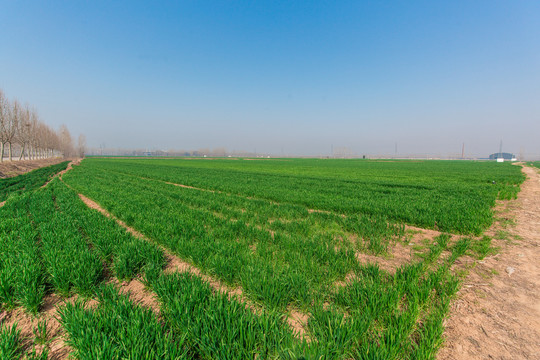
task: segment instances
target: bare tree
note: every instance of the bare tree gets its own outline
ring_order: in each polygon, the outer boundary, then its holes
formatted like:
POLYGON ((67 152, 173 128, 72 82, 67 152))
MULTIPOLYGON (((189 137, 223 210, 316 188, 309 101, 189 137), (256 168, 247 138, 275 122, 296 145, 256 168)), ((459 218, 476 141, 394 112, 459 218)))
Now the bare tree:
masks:
POLYGON ((54 150, 60 150, 61 148, 61 142, 57 133, 55 132, 47 126, 45 130, 44 137, 44 145, 45 157, 50 157, 54 156, 54 150))
POLYGON ((60 142, 60 150, 62 153, 64 158, 73 156, 73 141, 70 133, 66 125, 62 124, 64 125, 61 125, 59 130, 58 135, 60 142))
POLYGON ((84 158, 84 157, 86 150, 86 138, 84 134, 80 134, 78 140, 78 154, 79 158, 84 158))
POLYGON ((16 132, 17 141, 21 147, 19 161, 25 156, 25 149, 27 152, 27 145, 30 141, 31 137, 31 125, 30 121, 31 117, 31 111, 27 105, 23 108, 21 108, 19 122, 18 120, 16 132))
POLYGON ((61 152, 65 158, 78 154, 84 154, 86 147, 86 140, 83 134, 80 136, 77 151, 75 151, 73 140, 69 131, 65 125, 61 126, 57 133, 47 125, 41 122, 36 111, 28 106, 22 107, 16 99, 11 103, 0 89, 0 161, 3 161, 4 154, 6 145, 8 145, 9 156, 9 160, 13 161, 13 146, 17 144, 20 149, 19 160, 51 157, 61 152))
POLYGON ((33 128, 34 128, 33 132, 35 136, 32 136, 32 146, 34 155, 34 159, 40 159, 45 157, 44 151, 45 147, 45 133, 47 129, 47 125, 46 125, 37 119, 37 113, 36 115, 36 123, 33 128))
POLYGON ((7 140, 6 128, 8 120, 10 108, 10 105, 2 90, 0 88, 0 162, 3 162, 4 152, 4 147, 7 140))
POLYGON ((37 140, 39 136, 38 131, 39 119, 36 110, 32 110, 30 114, 29 125, 29 137, 28 142, 29 150, 28 148, 29 159, 32 160, 36 158, 36 150, 37 140))
POLYGON ((21 116, 21 105, 16 99, 10 107, 9 106, 9 111, 5 128, 6 140, 7 145, 8 143, 9 149, 9 159, 11 163, 13 161, 12 157, 13 153, 12 147, 14 142, 16 141, 16 137, 19 124, 21 116))

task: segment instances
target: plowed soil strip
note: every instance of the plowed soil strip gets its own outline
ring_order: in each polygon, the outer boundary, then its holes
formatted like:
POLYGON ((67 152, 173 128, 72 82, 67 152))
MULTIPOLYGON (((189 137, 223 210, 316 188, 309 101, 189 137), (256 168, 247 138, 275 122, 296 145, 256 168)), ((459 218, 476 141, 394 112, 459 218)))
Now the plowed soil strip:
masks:
MULTIPOLYGON (((100 212, 104 215, 113 219, 120 225, 133 235, 139 238, 157 245, 163 250, 168 260, 168 265, 164 272, 188 272, 199 277, 208 283, 215 291, 225 293, 231 298, 235 298, 256 314, 262 313, 262 308, 248 299, 244 294, 241 288, 233 288, 208 275, 204 274, 201 270, 171 253, 167 249, 148 238, 143 234, 131 227, 121 220, 117 218, 92 200, 81 194, 77 194, 80 198, 87 206, 100 212)), ((303 337, 305 333, 304 327, 299 325, 306 316, 296 312, 292 312, 288 319, 289 324, 293 329, 297 331, 299 337, 303 337)), ((152 295, 149 294, 145 299, 150 304, 152 295)))

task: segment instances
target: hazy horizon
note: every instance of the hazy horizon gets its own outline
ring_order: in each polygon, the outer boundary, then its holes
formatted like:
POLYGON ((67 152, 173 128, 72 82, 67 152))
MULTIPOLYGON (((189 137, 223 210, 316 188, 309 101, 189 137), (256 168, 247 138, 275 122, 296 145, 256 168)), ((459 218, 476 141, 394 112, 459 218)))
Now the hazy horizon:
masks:
POLYGON ((89 147, 168 149, 226 148, 230 150, 302 156, 329 155, 333 149, 347 148, 355 154, 394 155, 397 142, 398 155, 421 154, 443 157, 460 154, 465 142, 465 156, 484 157, 498 151, 502 139, 504 152, 540 159, 540 3, 536 1, 420 2, 395 4, 344 2, 196 2, 158 4, 135 1, 111 2, 57 2, 18 1, 0 3, 0 30, 4 36, 0 52, 0 87, 10 97, 34 105, 44 122, 55 128, 66 123, 74 138, 85 133, 89 147))

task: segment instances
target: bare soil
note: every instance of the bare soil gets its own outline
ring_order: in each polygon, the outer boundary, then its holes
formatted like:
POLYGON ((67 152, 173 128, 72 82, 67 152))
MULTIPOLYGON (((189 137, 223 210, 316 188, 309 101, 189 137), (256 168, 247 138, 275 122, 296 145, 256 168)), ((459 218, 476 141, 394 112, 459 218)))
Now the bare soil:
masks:
POLYGON ((476 263, 469 273, 452 307, 450 316, 446 324, 446 343, 439 353, 438 359, 540 359, 540 177, 536 169, 524 166, 523 171, 527 176, 517 200, 508 201, 505 209, 499 209, 501 221, 515 220, 515 226, 505 229, 500 223, 491 230, 493 234, 507 231, 509 235, 493 242, 500 248, 499 253, 476 263))
POLYGON ((357 251, 355 255, 358 261, 362 264, 376 264, 382 269, 387 271, 392 274, 395 273, 396 269, 402 265, 409 263, 413 260, 413 251, 412 246, 405 245, 399 242, 393 245, 389 250, 390 254, 386 257, 376 256, 378 255, 372 255, 357 251))
POLYGON ((61 158, 49 158, 51 159, 30 160, 26 160, 16 161, 10 162, 6 160, 0 163, 0 178, 5 178, 17 176, 33 170, 35 169, 52 165, 65 161, 65 159, 61 158))
POLYGON ((112 282, 117 285, 121 293, 128 294, 131 300, 135 303, 146 308, 150 309, 159 316, 160 306, 159 308, 159 303, 155 295, 145 287, 145 286, 139 279, 134 279, 128 282, 119 283, 116 279, 112 282))
POLYGON ((58 319, 59 317, 58 308, 67 302, 74 302, 77 296, 65 299, 55 294, 50 294, 45 296, 43 305, 41 311, 35 316, 28 314, 21 307, 12 311, 0 313, 0 324, 10 327, 16 324, 17 328, 21 331, 22 345, 25 350, 35 349, 38 355, 47 347, 49 351, 48 359, 67 359, 71 350, 65 342, 64 337, 64 331, 58 319), (37 345, 33 343, 34 332, 40 322, 45 322, 47 330, 47 343, 37 345))

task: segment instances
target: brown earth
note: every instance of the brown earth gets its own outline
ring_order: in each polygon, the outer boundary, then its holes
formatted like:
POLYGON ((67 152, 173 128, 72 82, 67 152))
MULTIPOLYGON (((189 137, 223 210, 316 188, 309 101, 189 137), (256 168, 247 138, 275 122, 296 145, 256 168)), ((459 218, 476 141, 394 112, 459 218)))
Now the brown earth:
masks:
POLYGON ((506 208, 501 210, 499 215, 503 223, 515 221, 515 225, 505 230, 503 224, 496 225, 492 232, 500 238, 493 243, 500 248, 498 254, 478 262, 470 271, 452 307, 450 317, 446 323, 446 343, 440 351, 438 359, 540 359, 540 177, 536 169, 524 166, 523 171, 528 177, 523 184, 517 200, 507 202, 506 208))
POLYGON ((413 260, 413 251, 412 247, 405 245, 401 243, 395 243, 389 249, 389 256, 384 257, 382 256, 367 254, 366 253, 357 251, 355 255, 359 263, 367 265, 368 264, 376 264, 382 269, 391 273, 395 273, 396 269, 402 265, 409 263, 413 260))
POLYGON ((35 349, 38 355, 46 348, 49 350, 48 359, 56 360, 68 358, 71 350, 66 343, 64 337, 64 331, 59 321, 58 309, 67 302, 74 302, 77 296, 65 299, 55 294, 50 294, 45 296, 42 308, 37 316, 33 316, 27 313, 21 308, 10 311, 0 313, 0 325, 10 327, 16 324, 17 329, 21 331, 22 345, 23 349, 28 350, 35 349), (32 342, 35 336, 34 332, 39 323, 46 323, 47 343, 36 345, 32 342))
POLYGON ((20 175, 35 169, 52 165, 65 161, 65 159, 61 158, 49 158, 51 159, 30 160, 26 160, 16 161, 10 162, 4 159, 4 162, 0 162, 0 178, 6 178, 15 176, 20 175))

